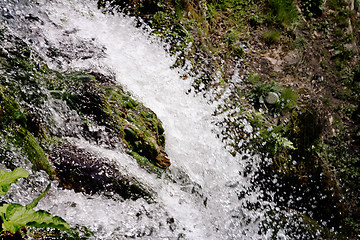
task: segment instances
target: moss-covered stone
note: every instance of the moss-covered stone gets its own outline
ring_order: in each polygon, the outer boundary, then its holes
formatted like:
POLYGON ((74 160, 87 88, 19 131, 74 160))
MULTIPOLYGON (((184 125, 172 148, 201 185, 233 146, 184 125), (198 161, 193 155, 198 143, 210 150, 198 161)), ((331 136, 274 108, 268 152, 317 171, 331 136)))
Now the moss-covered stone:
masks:
MULTIPOLYGON (((95 144, 104 144, 109 148, 121 145, 126 146, 133 157, 135 149, 144 156, 140 162, 135 158, 141 166, 158 174, 162 171, 158 165, 165 169, 168 165, 160 165, 164 161, 158 156, 166 156, 164 149, 165 141, 163 128, 160 121, 152 111, 136 101, 120 87, 115 85, 112 79, 97 73, 86 73, 76 72, 62 73, 50 70, 42 60, 27 46, 25 42, 11 34, 0 30, 0 161, 1 165, 11 169, 21 166, 26 168, 30 161, 35 171, 43 170, 47 172, 50 178, 58 180, 62 187, 90 194, 98 193, 110 197, 135 200, 141 198, 151 201, 152 197, 150 192, 135 177, 129 178, 127 174, 116 170, 117 166, 106 159, 67 143, 66 136, 84 138, 95 144), (140 144, 135 147, 125 139, 125 128, 130 125, 137 129, 136 135, 147 136, 138 140, 140 144), (116 97, 110 95, 116 93, 116 97)), ((50 230, 38 229, 30 229, 25 233, 19 232, 15 235, 4 237, 10 239, 32 236, 59 239, 75 239, 64 233, 50 230)))
POLYGON ((35 170, 44 170, 51 176, 53 176, 53 170, 49 163, 44 151, 41 147, 38 142, 35 138, 27 129, 27 119, 25 115, 21 110, 18 104, 13 100, 12 100, 3 93, 1 85, 0 86, 0 130, 2 137, 15 146, 20 149, 30 162, 32 163, 35 170))
POLYGON ((155 165, 161 168, 165 168, 169 166, 170 162, 165 152, 165 141, 164 130, 159 119, 157 118, 156 114, 142 104, 137 102, 127 93, 121 87, 106 86, 106 96, 110 106, 109 111, 111 111, 115 117, 114 121, 120 132, 130 149, 140 155, 146 158, 155 165))
POLYGON ((164 168, 168 167, 170 163, 164 150, 165 143, 164 130, 159 119, 157 118, 156 114, 142 104, 136 101, 126 92, 119 86, 114 85, 112 81, 108 80, 104 81, 105 76, 97 73, 88 74, 82 73, 73 73, 64 75, 53 80, 59 82, 54 89, 58 92, 53 96, 65 101, 70 108, 77 111, 89 128, 89 123, 93 123, 99 126, 106 126, 105 131, 114 138, 122 139, 129 149, 148 159, 153 164, 159 167, 164 168))

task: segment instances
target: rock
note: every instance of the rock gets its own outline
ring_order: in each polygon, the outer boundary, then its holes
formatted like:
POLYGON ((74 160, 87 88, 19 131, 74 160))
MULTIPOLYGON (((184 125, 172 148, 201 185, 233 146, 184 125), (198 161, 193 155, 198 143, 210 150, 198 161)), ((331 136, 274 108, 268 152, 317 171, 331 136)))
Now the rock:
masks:
MULTIPOLYGON (((1 82, 0 83, 0 138, 4 141, 0 144, 0 148, 4 148, 4 150, 14 149, 18 149, 19 153, 21 153, 22 157, 28 159, 33 165, 33 170, 43 170, 47 172, 51 177, 53 173, 53 170, 49 164, 48 160, 44 151, 37 140, 29 130, 28 131, 27 124, 30 118, 23 113, 20 106, 17 102, 12 99, 12 97, 6 94, 1 82)), ((0 155, 0 160, 3 161, 2 157, 0 155)))
POLYGON ((121 118, 117 118, 117 125, 120 131, 120 135, 122 136, 130 150, 147 159, 152 164, 161 168, 166 168, 170 166, 170 161, 165 152, 165 141, 164 130, 161 122, 153 111, 136 101, 127 93, 118 87, 108 86, 106 89, 107 94, 106 95, 114 116, 121 116, 121 118))
POLYGON ((125 126, 125 139, 129 145, 132 151, 136 152, 140 155, 145 157, 151 162, 155 165, 161 168, 165 168, 170 166, 170 161, 165 152, 163 147, 159 145, 155 138, 151 135, 145 134, 144 130, 141 130, 135 126, 131 125, 125 126))
POLYGON ((77 192, 85 192, 89 194, 101 193, 116 193, 125 199, 136 199, 140 198, 151 199, 150 194, 144 189, 140 185, 136 180, 123 176, 117 169, 115 165, 110 163, 107 159, 101 158, 85 150, 69 144, 65 144, 52 150, 50 153, 50 158, 55 168, 56 176, 59 180, 61 186, 68 189, 73 189, 77 192))
POLYGON ((297 52, 297 51, 293 50, 295 51, 289 51, 285 57, 284 58, 284 59, 286 63, 286 65, 290 66, 298 64, 301 60, 301 58, 297 52))
POLYGON ((265 97, 265 101, 269 104, 274 104, 279 101, 279 97, 277 93, 273 92, 269 92, 267 96, 265 97))
POLYGON ((164 150, 165 142, 164 130, 160 121, 154 112, 139 102, 133 99, 129 93, 123 90, 121 86, 116 86, 110 78, 103 75, 92 72, 91 74, 77 73, 72 73, 66 76, 62 86, 58 84, 56 87, 64 93, 60 97, 65 100, 70 109, 76 110, 77 114, 84 117, 83 134, 86 139, 91 140, 100 145, 102 144, 111 147, 116 147, 116 143, 123 141, 130 150, 135 152, 144 157, 151 163, 158 167, 163 168, 169 167, 170 162, 164 150))
POLYGON ((276 58, 272 57, 268 56, 265 56, 265 58, 272 66, 275 72, 280 72, 282 70, 281 65, 283 64, 283 60, 277 58, 279 56, 276 56, 276 58))
POLYGON ((94 72, 87 73, 81 72, 71 72, 61 73, 50 69, 38 55, 33 52, 23 40, 6 31, 0 31, 0 48, 1 70, 0 85, 0 147, 5 153, 0 153, 0 160, 14 167, 31 162, 34 170, 44 170, 52 177, 62 179, 63 187, 73 188, 79 191, 91 192, 104 191, 103 184, 108 185, 110 190, 118 193, 125 198, 142 196, 142 191, 134 195, 135 188, 138 184, 131 185, 131 181, 120 174, 111 170, 112 167, 91 156, 91 154, 72 146, 62 145, 66 142, 65 137, 81 138, 105 148, 129 147, 127 152, 132 156, 137 156, 136 160, 152 172, 159 173, 169 166, 170 162, 165 151, 165 139, 163 126, 155 113, 141 103, 132 98, 130 94, 117 85, 114 77, 94 72), (7 158, 4 154, 9 150, 16 151, 15 157, 7 158), (99 168, 106 168, 111 177, 103 177, 99 168), (131 138, 125 130, 129 128, 133 129, 135 138, 131 138), (71 181, 66 177, 79 170, 71 181), (52 167, 48 155, 56 168, 56 174, 52 167), (95 178, 89 180, 85 173, 95 178), (62 146, 54 149, 54 143, 62 146), (87 162, 87 155, 92 162, 87 162), (65 159, 62 164, 58 159, 65 159))

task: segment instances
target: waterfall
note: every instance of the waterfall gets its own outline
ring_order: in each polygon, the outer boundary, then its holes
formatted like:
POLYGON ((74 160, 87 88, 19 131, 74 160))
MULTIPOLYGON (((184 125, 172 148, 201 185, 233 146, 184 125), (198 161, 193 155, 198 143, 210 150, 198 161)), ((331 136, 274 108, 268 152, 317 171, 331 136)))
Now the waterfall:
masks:
MULTIPOLYGON (((142 199, 134 200, 117 200, 99 195, 93 196, 53 187, 49 194, 40 202, 38 208, 46 210, 65 219, 71 226, 86 226, 95 233, 95 239, 123 239, 127 237, 150 239, 263 239, 268 237, 259 233, 259 228, 264 215, 264 211, 252 211, 244 207, 246 202, 256 202, 265 208, 272 204, 259 201, 258 196, 262 193, 255 191, 247 194, 245 198, 240 198, 238 194, 251 186, 251 177, 241 175, 245 167, 241 155, 233 156, 226 150, 224 145, 216 135, 217 130, 213 124, 213 114, 218 102, 209 103, 204 97, 187 92, 191 87, 193 78, 182 79, 183 70, 171 68, 175 60, 166 51, 166 45, 154 36, 150 35, 146 27, 137 28, 133 18, 119 14, 105 14, 98 10, 95 1, 87 0, 25 0, 11 1, 3 0, 2 11, 13 31, 32 46, 47 62, 50 67, 57 70, 91 70, 115 76, 117 83, 123 86, 148 107, 154 111, 162 122, 165 130, 166 140, 166 151, 171 161, 170 169, 159 178, 139 167, 134 160, 121 149, 109 149, 75 137, 69 139, 74 145, 115 162, 121 171, 130 176, 135 176, 155 193, 155 202, 150 203, 142 199), (52 48, 60 52, 57 57, 49 56, 48 51, 52 48), (26 20, 25 16, 32 16, 32 21, 26 20)), ((261 159, 244 153, 255 167, 261 159)))

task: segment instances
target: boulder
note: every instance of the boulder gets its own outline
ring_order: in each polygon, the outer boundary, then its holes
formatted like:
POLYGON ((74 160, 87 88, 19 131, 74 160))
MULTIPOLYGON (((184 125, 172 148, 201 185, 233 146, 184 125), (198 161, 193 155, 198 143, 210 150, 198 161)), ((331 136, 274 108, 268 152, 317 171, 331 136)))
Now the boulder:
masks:
POLYGON ((125 176, 118 171, 116 166, 107 159, 99 157, 88 151, 69 144, 65 144, 53 149, 50 153, 50 158, 55 168, 55 174, 59 181, 61 186, 67 189, 72 189, 78 192, 85 192, 89 194, 94 194, 102 192, 111 196, 115 193, 126 199, 132 199, 134 200, 140 198, 150 199, 151 197, 149 193, 135 180, 125 176))

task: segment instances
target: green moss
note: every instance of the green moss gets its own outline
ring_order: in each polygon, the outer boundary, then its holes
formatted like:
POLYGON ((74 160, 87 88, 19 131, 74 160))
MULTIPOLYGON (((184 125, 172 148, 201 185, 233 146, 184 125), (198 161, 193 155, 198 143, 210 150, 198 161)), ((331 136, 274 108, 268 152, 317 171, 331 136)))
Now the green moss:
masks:
POLYGON ((290 27, 298 17, 298 12, 295 6, 295 4, 293 0, 269 0, 270 12, 271 16, 269 17, 273 18, 275 23, 285 27, 290 27))
POLYGON ((265 42, 265 43, 270 44, 275 44, 280 42, 281 36, 281 32, 278 30, 268 30, 264 32, 262 36, 265 42))
POLYGON ((120 134, 126 142, 130 149, 140 155, 148 159, 153 164, 158 164, 157 156, 163 151, 165 144, 164 130, 160 121, 157 117, 156 114, 142 104, 137 102, 126 92, 120 87, 110 86, 106 86, 105 91, 105 97, 109 105, 109 116, 111 116, 113 122, 117 128, 120 134))
POLYGON ((62 100, 66 101, 67 105, 72 109, 76 110, 80 114, 87 117, 92 120, 107 125, 111 125, 109 113, 107 112, 109 103, 107 101, 105 97, 105 93, 96 80, 95 77, 89 74, 81 73, 71 73, 65 74, 60 79, 60 84, 57 89, 63 92, 62 96, 62 100))
POLYGON ((25 125, 26 121, 26 117, 25 116, 20 110, 17 104, 3 93, 2 87, 0 84, 0 129, 4 130, 5 129, 13 123, 15 123, 21 125, 25 125))
POLYGON ((286 88, 285 88, 281 91, 280 100, 278 104, 277 102, 277 107, 281 110, 279 111, 286 112, 290 111, 293 109, 298 105, 298 93, 293 90, 292 88, 288 87, 286 88))
MULTIPOLYGON (((114 138, 128 143, 130 148, 148 158, 153 164, 157 164, 157 157, 163 150, 165 140, 161 123, 152 111, 136 101, 120 87, 116 86, 107 78, 98 74, 89 74, 80 72, 62 73, 50 70, 38 59, 20 39, 12 39, 10 34, 13 46, 5 51, 0 52, 1 67, 6 72, 0 79, 0 129, 10 142, 20 149, 33 164, 36 170, 42 169, 53 175, 44 150, 45 145, 50 148, 48 139, 57 138, 47 129, 54 124, 51 120, 43 123, 37 116, 44 114, 38 109, 43 109, 48 97, 57 99, 66 104, 70 109, 75 110, 82 119, 85 133, 94 125, 105 126, 105 131, 114 138), (128 126, 136 130, 137 140, 129 139, 128 126), (15 102, 22 102, 22 107, 15 102), (42 146, 41 142, 47 142, 42 146)), ((90 131, 85 137, 96 138, 90 131)))
POLYGON ((34 137, 27 129, 27 120, 25 115, 20 109, 19 105, 4 94, 1 85, 0 86, 0 129, 8 142, 14 144, 14 146, 20 149, 30 161, 33 165, 35 170, 43 170, 47 172, 50 176, 53 176, 53 170, 51 167, 43 149, 41 147, 38 142, 34 137))
POLYGON ((51 177, 55 176, 54 175, 54 171, 51 166, 50 167, 49 161, 44 151, 36 139, 32 136, 30 132, 25 129, 21 127, 19 127, 14 134, 15 135, 15 139, 14 144, 22 150, 30 161, 32 162, 34 170, 42 170, 46 171, 49 175, 51 177))
POLYGON ((154 164, 158 163, 156 158, 165 144, 164 130, 159 120, 153 112, 142 104, 134 100, 129 93, 125 91, 119 86, 115 86, 110 83, 103 83, 100 85, 98 81, 94 76, 83 73, 71 73, 58 76, 52 80, 56 85, 50 82, 50 86, 56 86, 57 91, 53 96, 65 101, 70 108, 77 111, 80 116, 82 116, 84 123, 89 124, 105 125, 109 131, 116 133, 119 137, 125 141, 130 149, 147 158, 154 164))
POLYGON ((147 170, 150 173, 156 173, 158 177, 161 177, 165 170, 162 168, 156 166, 152 163, 145 157, 144 157, 136 152, 132 151, 130 151, 129 154, 136 159, 136 160, 140 166, 147 170))

